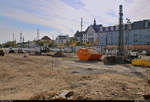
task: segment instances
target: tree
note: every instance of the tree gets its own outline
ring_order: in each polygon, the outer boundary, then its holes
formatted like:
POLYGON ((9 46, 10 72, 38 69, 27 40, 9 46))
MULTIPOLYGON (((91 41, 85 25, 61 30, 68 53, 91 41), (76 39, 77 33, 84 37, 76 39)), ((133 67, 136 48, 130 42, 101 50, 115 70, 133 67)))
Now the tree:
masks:
POLYGON ((37 44, 40 46, 44 46, 44 42, 42 40, 38 40, 40 41, 37 41, 37 44))
POLYGON ((71 42, 67 40, 65 44, 63 45, 68 46, 69 46, 71 42))
POLYGON ((88 43, 87 41, 85 45, 88 46, 92 46, 92 43, 88 41, 88 43))
POLYGON ((81 42, 77 41, 76 44, 76 46, 81 46, 81 42))
POLYGON ((53 41, 49 43, 48 46, 51 47, 56 47, 56 43, 53 41))
POLYGON ((16 41, 9 41, 7 42, 2 44, 3 47, 16 47, 17 43, 16 45, 16 41))

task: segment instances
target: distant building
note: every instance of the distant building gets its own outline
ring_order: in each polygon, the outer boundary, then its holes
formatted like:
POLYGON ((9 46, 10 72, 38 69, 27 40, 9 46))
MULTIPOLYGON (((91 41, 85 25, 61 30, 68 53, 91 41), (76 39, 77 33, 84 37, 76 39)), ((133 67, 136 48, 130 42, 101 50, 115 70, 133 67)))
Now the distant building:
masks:
POLYGON ((82 42, 82 33, 78 31, 77 31, 74 36, 75 40, 80 41, 78 42, 82 42))
POLYGON ((85 42, 89 42, 94 43, 96 40, 98 36, 98 32, 101 30, 99 29, 103 26, 101 24, 99 25, 96 24, 96 20, 94 18, 94 22, 93 25, 88 26, 88 28, 84 31, 82 33, 78 31, 75 33, 75 38, 76 40, 82 42, 80 41, 85 42))
MULTIPOLYGON (((36 41, 26 41, 28 42, 24 42, 23 47, 28 48, 34 48, 39 46, 37 44, 36 41)), ((18 43, 18 46, 21 46, 21 43, 18 43)))
MULTIPOLYGON (((75 35, 75 39, 79 40, 77 41, 87 42, 91 42, 93 44, 98 38, 98 45, 96 45, 101 47, 101 51, 105 52, 105 51, 108 45, 111 48, 118 46, 119 26, 117 25, 109 26, 105 27, 100 24, 101 25, 97 25, 96 22, 96 21, 94 18, 94 24, 89 26, 88 27, 86 30, 81 33, 82 32, 77 31, 75 35)), ((142 21, 137 21, 130 24, 124 24, 123 27, 123 37, 124 35, 123 43, 126 44, 126 36, 128 33, 128 45, 131 46, 132 49, 144 49, 142 48, 148 49, 150 45, 150 20, 144 20, 142 21), (146 47, 138 47, 142 45, 146 47)))
POLYGON ((40 41, 42 41, 44 45, 42 46, 47 47, 48 47, 51 42, 52 42, 51 38, 47 37, 49 36, 45 36, 43 37, 42 37, 40 41))
POLYGON ((94 22, 93 25, 91 25, 87 28, 85 32, 87 32, 83 35, 86 37, 83 37, 83 41, 85 38, 85 42, 91 42, 93 44, 96 40, 98 36, 98 34, 100 30, 100 28, 103 26, 101 24, 99 25, 96 24, 96 20, 94 18, 94 22))
POLYGON ((58 37, 57 35, 56 42, 58 44, 64 44, 69 40, 69 36, 65 35, 59 35, 58 37))
POLYGON ((52 40, 47 36, 43 36, 45 37, 41 38, 41 40, 52 40))
MULTIPOLYGON (((123 42, 125 46, 126 43, 127 32, 129 36, 128 37, 128 45, 132 46, 139 45, 146 45, 150 46, 150 20, 145 20, 141 21, 134 22, 131 24, 124 24, 123 27, 123 35, 124 37, 123 42)), ((118 46, 118 41, 119 29, 118 25, 113 26, 104 27, 99 31, 98 35, 99 41, 99 45, 102 46, 118 46)))
POLYGON ((83 43, 90 41, 88 39, 88 35, 86 30, 85 32, 82 32, 82 42, 85 42, 83 43))

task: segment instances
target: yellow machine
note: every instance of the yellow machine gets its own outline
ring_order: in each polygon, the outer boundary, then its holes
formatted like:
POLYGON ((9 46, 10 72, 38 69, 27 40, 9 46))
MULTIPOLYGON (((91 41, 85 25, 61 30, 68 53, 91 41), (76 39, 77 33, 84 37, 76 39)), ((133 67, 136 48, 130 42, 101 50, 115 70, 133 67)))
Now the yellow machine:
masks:
POLYGON ((150 67, 150 60, 146 59, 133 59, 132 61, 132 65, 139 66, 141 66, 150 67))

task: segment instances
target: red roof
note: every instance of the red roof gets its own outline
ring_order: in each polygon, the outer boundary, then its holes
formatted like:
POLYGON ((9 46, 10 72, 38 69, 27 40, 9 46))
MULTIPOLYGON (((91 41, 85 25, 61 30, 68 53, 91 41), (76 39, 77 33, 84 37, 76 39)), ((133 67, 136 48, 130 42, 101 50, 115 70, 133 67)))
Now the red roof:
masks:
POLYGON ((44 36, 41 40, 51 40, 48 36, 44 36))

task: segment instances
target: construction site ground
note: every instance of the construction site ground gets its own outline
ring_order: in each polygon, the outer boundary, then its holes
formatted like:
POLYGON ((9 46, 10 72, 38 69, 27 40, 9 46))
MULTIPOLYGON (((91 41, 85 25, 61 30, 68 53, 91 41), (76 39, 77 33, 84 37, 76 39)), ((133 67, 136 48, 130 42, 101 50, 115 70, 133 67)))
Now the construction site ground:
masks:
MULTIPOLYGON (((61 92, 64 90, 70 90, 74 92, 72 99, 76 99, 103 100, 131 100, 135 99, 138 100, 143 100, 144 87, 147 83, 146 71, 150 69, 150 68, 133 66, 129 64, 115 65, 105 65, 100 61, 89 61, 87 62, 83 61, 79 61, 76 55, 72 53, 68 53, 66 57, 61 57, 41 56, 30 56, 24 57, 24 54, 9 54, 3 57, 0 57, 0 100, 12 100, 10 99, 17 100, 28 100, 37 95, 44 92, 51 93, 61 92)), ((49 98, 44 98, 47 99, 49 98)))

